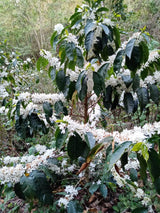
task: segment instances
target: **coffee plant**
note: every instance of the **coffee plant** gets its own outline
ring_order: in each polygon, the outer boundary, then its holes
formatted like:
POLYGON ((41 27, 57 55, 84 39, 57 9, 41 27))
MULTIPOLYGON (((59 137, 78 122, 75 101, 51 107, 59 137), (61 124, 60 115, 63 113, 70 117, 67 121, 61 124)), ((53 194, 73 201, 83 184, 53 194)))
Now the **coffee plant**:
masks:
MULTIPOLYGON (((54 141, 50 149, 44 146, 37 145, 31 148, 28 155, 15 158, 3 158, 0 178, 2 186, 12 181, 14 191, 17 196, 28 201, 38 199, 41 204, 51 205, 51 209, 62 212, 83 212, 86 208, 84 203, 79 201, 78 194, 84 185, 77 181, 77 177, 84 177, 87 184, 85 185, 92 196, 98 190, 104 199, 108 196, 108 189, 112 189, 116 186, 128 188, 140 205, 133 205, 129 210, 133 212, 153 212, 153 199, 145 190, 148 181, 152 181, 155 193, 160 193, 160 156, 159 145, 160 124, 157 116, 154 123, 149 123, 149 112, 148 104, 152 103, 156 105, 158 115, 160 95, 159 89, 160 83, 160 50, 149 50, 150 35, 143 30, 135 33, 125 41, 117 22, 117 16, 112 15, 102 0, 85 0, 84 5, 75 7, 75 13, 70 17, 69 22, 65 27, 61 24, 56 24, 50 42, 52 47, 57 54, 57 58, 51 52, 41 49, 41 56, 37 62, 37 70, 47 70, 49 76, 56 86, 57 93, 51 94, 24 92, 16 96, 16 106, 14 106, 15 126, 18 135, 24 139, 37 134, 46 134, 51 130, 54 134, 54 141), (107 125, 106 118, 109 112, 113 113, 119 108, 131 117, 137 112, 141 114, 145 113, 148 121, 143 127, 135 127, 130 130, 125 129, 121 132, 116 131, 106 132, 107 125), (62 184, 64 179, 71 174, 75 177, 73 183, 61 188, 61 192, 57 192, 57 184, 62 184), (144 191, 138 184, 139 176, 144 183, 144 191)), ((7 77, 12 83, 12 78, 7 73, 7 77)), ((118 208, 114 207, 115 211, 120 212, 118 208)))

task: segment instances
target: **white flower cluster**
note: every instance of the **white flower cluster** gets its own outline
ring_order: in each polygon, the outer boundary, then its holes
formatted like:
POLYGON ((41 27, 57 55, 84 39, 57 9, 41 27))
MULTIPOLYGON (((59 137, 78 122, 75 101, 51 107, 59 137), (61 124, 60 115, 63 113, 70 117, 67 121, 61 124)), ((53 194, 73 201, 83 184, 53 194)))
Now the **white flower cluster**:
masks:
POLYGON ((46 59, 47 59, 51 66, 56 67, 57 71, 58 70, 61 68, 63 68, 63 65, 62 67, 60 61, 57 57, 53 57, 51 52, 47 51, 43 49, 40 51, 40 55, 46 59))
POLYGON ((66 208, 67 208, 68 204, 71 200, 73 200, 74 197, 78 195, 78 191, 79 190, 75 189, 75 187, 71 185, 67 185, 69 186, 66 186, 65 191, 67 193, 64 198, 60 198, 58 202, 58 204, 60 207, 63 206, 66 208))
POLYGON ((89 123, 86 124, 80 123, 76 121, 72 120, 70 116, 64 116, 63 121, 64 119, 65 123, 63 122, 59 123, 59 127, 62 133, 64 133, 67 127, 69 134, 69 138, 72 134, 73 136, 75 131, 76 132, 84 139, 84 134, 85 136, 86 132, 92 132, 92 134, 93 134, 95 138, 98 142, 102 140, 102 139, 111 135, 111 133, 109 133, 102 129, 97 129, 95 126, 93 129, 89 123))
POLYGON ((60 22, 58 25, 57 23, 54 27, 54 31, 57 31, 58 34, 62 34, 61 33, 64 28, 64 27, 60 22))
POLYGON ((31 94, 27 92, 23 93, 21 93, 18 98, 19 100, 28 101, 26 102, 32 101, 32 103, 37 104, 41 104, 45 102, 49 102, 49 103, 53 104, 58 101, 61 100, 63 102, 65 102, 65 98, 63 94, 62 93, 58 94, 53 94, 37 93, 31 94))

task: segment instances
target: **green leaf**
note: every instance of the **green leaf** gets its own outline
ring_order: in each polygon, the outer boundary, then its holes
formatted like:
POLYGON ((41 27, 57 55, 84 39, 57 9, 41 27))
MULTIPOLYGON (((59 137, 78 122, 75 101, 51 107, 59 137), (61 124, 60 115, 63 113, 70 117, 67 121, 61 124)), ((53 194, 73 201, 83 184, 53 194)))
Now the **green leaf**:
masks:
POLYGON ((137 92, 137 94, 140 106, 142 112, 144 110, 146 106, 149 102, 149 97, 148 90, 146 88, 142 87, 143 88, 138 88, 136 92, 137 92))
POLYGON ((88 147, 86 143, 87 142, 84 142, 80 136, 75 132, 73 136, 70 137, 68 142, 67 147, 68 154, 71 159, 72 160, 76 160, 79 156, 83 156, 83 155, 87 148, 88 151, 88 147))
POLYGON ((103 149, 104 146, 103 143, 98 143, 100 144, 96 144, 90 151, 87 157, 87 158, 86 162, 89 163, 90 163, 98 152, 103 149))
POLYGON ((109 155, 109 160, 107 157, 107 161, 109 164, 109 170, 111 170, 113 166, 121 157, 128 148, 129 150, 129 148, 132 143, 131 141, 126 141, 122 143, 123 144, 118 145, 114 151, 110 157, 109 155))
POLYGON ((101 7, 97 9, 96 12, 96 13, 103 12, 108 12, 109 10, 109 9, 105 7, 101 7))
POLYGON ((92 21, 88 21, 84 29, 85 35, 87 35, 89 33, 94 31, 97 25, 93 22, 92 21))
POLYGON ((85 73, 87 72, 83 71, 80 73, 80 74, 76 83, 76 89, 78 93, 78 96, 81 101, 83 101, 87 94, 87 83, 86 74, 85 73))
POLYGON ((131 181, 136 182, 134 181, 138 181, 138 173, 136 169, 132 168, 130 170, 130 175, 131 181))
POLYGON ((57 73, 56 78, 56 82, 57 86, 60 91, 64 91, 66 84, 66 79, 64 70, 61 70, 57 73))
POLYGON ((141 62, 142 63, 146 63, 148 59, 149 55, 149 50, 147 45, 146 42, 142 41, 139 43, 139 45, 142 53, 141 62))
POLYGON ((24 138, 31 137, 32 135, 30 132, 30 127, 29 129, 28 124, 29 120, 28 122, 28 116, 27 118, 23 118, 23 117, 21 114, 18 118, 17 116, 16 119, 15 128, 18 135, 19 136, 22 138, 24 138))
POLYGON ((85 40, 85 47, 88 53, 90 50, 93 46, 94 34, 95 34, 94 31, 91 31, 86 35, 85 40))
POLYGON ((104 24, 100 24, 100 25, 103 29, 105 33, 108 37, 111 37, 111 32, 108 26, 104 24))
POLYGON ((117 50, 120 46, 121 45, 120 34, 119 29, 118 31, 117 27, 114 27, 113 30, 114 38, 114 40, 116 47, 117 50))
POLYGON ((157 152, 153 149, 150 149, 149 152, 149 159, 147 163, 149 168, 150 173, 153 179, 154 180, 155 180, 160 177, 160 157, 157 152))
POLYGON ((124 166, 128 163, 128 152, 125 152, 121 157, 120 159, 121 163, 121 168, 122 166, 123 170, 125 170, 124 166))
POLYGON ((133 151, 137 152, 140 151, 143 143, 141 142, 136 143, 133 147, 132 150, 133 151))
POLYGON ((37 61, 37 65, 35 66, 37 66, 37 70, 40 71, 40 70, 45 68, 48 64, 49 63, 48 60, 41 56, 37 61))
POLYGON ((54 45, 54 41, 55 42, 57 36, 57 32, 55 31, 52 35, 50 41, 51 47, 55 46, 54 45))
POLYGON ((136 92, 136 91, 140 86, 140 78, 138 74, 136 74, 133 79, 133 82, 132 87, 134 92, 136 92))
POLYGON ((99 186, 98 184, 92 184, 89 189, 89 191, 91 194, 95 194, 93 193, 96 192, 98 190, 99 186))
POLYGON ((95 146, 95 142, 96 142, 94 137, 92 133, 90 132, 86 132, 85 137, 86 142, 89 148, 91 149, 95 146))
POLYGON ((45 113, 48 117, 51 117, 53 113, 52 105, 48 102, 44 102, 43 105, 43 109, 45 113))
POLYGON ((125 84, 128 89, 131 84, 132 84, 133 80, 130 75, 122 75, 122 79, 125 84))
POLYGON ((18 195, 20 195, 20 194, 26 198, 24 199, 37 199, 41 202, 45 204, 51 204, 53 203, 53 199, 52 190, 48 182, 44 173, 37 170, 33 171, 28 175, 26 176, 22 176, 20 179, 20 182, 15 189, 15 193, 18 195))
POLYGON ((159 195, 160 193, 160 177, 156 179, 155 178, 154 185, 156 190, 159 195))
POLYGON ((125 109, 125 110, 128 114, 133 113, 134 109, 134 101, 133 97, 131 93, 125 92, 123 101, 125 109))
POLYGON ((61 149, 65 143, 68 135, 68 131, 66 130, 65 129, 65 133, 62 133, 60 129, 58 127, 55 134, 56 142, 56 147, 57 149, 61 149))
POLYGON ((30 130, 36 133, 37 132, 41 131, 44 133, 42 134, 47 134, 48 132, 48 130, 45 125, 44 121, 40 119, 36 113, 31 113, 28 117, 29 122, 30 130))
POLYGON ((131 212, 134 213, 148 213, 148 208, 143 207, 139 207, 135 209, 131 212))
POLYGON ((122 50, 118 51, 118 52, 115 59, 113 64, 113 68, 115 73, 119 73, 119 72, 121 68, 124 55, 124 50, 122 50))
POLYGON ((110 85, 106 88, 103 99, 103 104, 105 108, 109 110, 111 108, 112 104, 112 86, 110 85))
POLYGON ((107 63, 103 64, 98 70, 97 73, 98 73, 104 78, 109 78, 108 70, 109 66, 109 63, 107 63))
POLYGON ((48 71, 48 74, 52 81, 53 80, 54 81, 56 77, 56 67, 50 67, 48 71))
POLYGON ((83 213, 83 211, 80 207, 79 203, 76 202, 78 201, 70 201, 67 206, 67 213, 83 213))
POLYGON ((57 116, 60 117, 62 114, 67 115, 68 113, 66 106, 65 108, 62 101, 60 100, 58 101, 54 104, 54 108, 57 116))
POLYGON ((105 88, 104 78, 98 73, 97 72, 93 72, 93 79, 94 85, 93 89, 96 95, 99 96, 100 94, 105 88))
POLYGON ((67 43, 66 47, 65 51, 66 49, 66 55, 69 60, 70 61, 74 61, 75 55, 75 49, 76 47, 74 43, 72 42, 68 42, 70 43, 67 43))
POLYGON ((135 72, 139 67, 140 69, 141 61, 141 57, 142 51, 141 53, 140 47, 136 46, 134 46, 132 52, 130 59, 126 54, 126 65, 130 70, 135 72))
POLYGON ((153 85, 149 85, 150 97, 154 102, 154 103, 158 105, 159 104, 160 94, 158 87, 156 85, 152 84, 153 85))
POLYGON ((107 198, 108 192, 108 190, 105 184, 101 184, 99 187, 100 192, 104 198, 107 198))
POLYGON ((76 47, 76 52, 77 56, 76 63, 78 67, 82 68, 84 65, 84 60, 83 55, 80 49, 76 47))
POLYGON ((134 38, 132 39, 127 43, 125 51, 126 57, 127 55, 130 60, 131 58, 132 52, 134 47, 135 41, 137 39, 134 38))
POLYGON ((147 172, 146 174, 147 167, 147 163, 143 156, 141 154, 137 153, 137 158, 140 164, 140 175, 143 181, 145 182, 147 179, 147 172))

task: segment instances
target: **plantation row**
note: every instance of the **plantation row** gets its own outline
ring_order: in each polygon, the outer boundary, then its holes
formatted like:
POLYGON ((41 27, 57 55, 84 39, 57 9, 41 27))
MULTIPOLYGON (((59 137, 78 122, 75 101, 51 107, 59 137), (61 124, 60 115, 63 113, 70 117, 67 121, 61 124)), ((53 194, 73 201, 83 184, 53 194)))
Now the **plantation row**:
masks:
MULTIPOLYGON (((134 32, 131 36, 121 35, 122 30, 118 26, 116 13, 109 18, 109 10, 102 0, 85 0, 84 5, 75 7, 75 12, 70 18, 69 22, 65 27, 61 24, 56 24, 50 42, 56 56, 49 51, 42 49, 35 69, 30 58, 23 62, 15 53, 10 51, 5 43, 1 43, 0 61, 1 65, 0 72, 1 91, 0 96, 2 105, 0 112, 3 121, 7 120, 10 126, 15 129, 19 138, 27 144, 28 148, 26 155, 16 157, 4 156, 0 159, 0 173, 1 195, 7 200, 1 204, 2 210, 6 210, 6 203, 16 196, 25 201, 22 205, 26 212, 31 212, 35 208, 35 212, 88 212, 92 211, 99 212, 158 212, 159 208, 158 203, 160 188, 160 154, 159 143, 160 125, 159 108, 160 94, 159 90, 160 82, 160 51, 156 49, 150 49, 149 45, 151 41, 150 35, 146 31, 134 32), (39 81, 38 75, 45 72, 48 74, 54 86, 55 93, 36 93, 32 90, 39 81), (46 135, 51 140, 47 143, 40 145, 40 141, 46 135), (90 201, 95 198, 103 200, 96 205, 90 201), (110 199, 113 193, 118 199, 114 202, 110 199), (123 128, 122 122, 128 128, 123 128), (35 137, 36 143, 32 142, 35 137)), ((20 207, 16 205, 9 211, 18 211, 20 207)))

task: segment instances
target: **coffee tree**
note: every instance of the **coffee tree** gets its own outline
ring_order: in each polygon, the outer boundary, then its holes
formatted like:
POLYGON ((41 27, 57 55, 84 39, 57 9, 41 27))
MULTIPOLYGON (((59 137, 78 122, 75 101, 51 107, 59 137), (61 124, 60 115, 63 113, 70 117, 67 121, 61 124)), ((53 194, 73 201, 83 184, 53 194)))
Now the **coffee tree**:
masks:
MULTIPOLYGON (((160 57, 159 50, 149 51, 148 47, 149 35, 143 31, 135 33, 125 41, 121 43, 121 32, 116 21, 116 17, 110 15, 110 11, 105 6, 103 0, 86 0, 84 4, 75 8, 75 12, 70 18, 68 25, 64 27, 62 24, 57 24, 54 29, 54 32, 51 38, 51 45, 57 53, 57 57, 53 56, 51 52, 45 50, 41 50, 41 56, 37 62, 37 70, 48 69, 48 74, 55 84, 59 93, 55 94, 37 94, 23 93, 19 95, 15 111, 16 119, 16 128, 18 135, 24 138, 32 137, 35 132, 40 132, 47 134, 49 130, 54 131, 56 150, 48 150, 47 154, 39 157, 38 162, 35 159, 33 168, 32 163, 26 164, 25 168, 19 175, 21 181, 16 180, 15 191, 21 198, 38 199, 43 203, 52 203, 53 199, 50 186, 48 184, 44 172, 54 183, 59 176, 58 169, 64 151, 65 157, 71 164, 79 162, 79 166, 77 175, 84 173, 85 178, 91 178, 92 172, 88 169, 93 161, 96 159, 96 167, 100 166, 102 172, 100 182, 97 182, 90 186, 89 191, 92 195, 95 191, 99 190, 105 199, 107 195, 107 178, 110 173, 120 187, 128 185, 133 193, 142 201, 142 205, 134 209, 134 212, 141 210, 146 211, 148 205, 151 207, 151 199, 135 183, 138 179, 137 169, 140 168, 140 175, 145 184, 148 170, 157 192, 160 193, 159 187, 160 175, 159 165, 160 161, 159 156, 159 150, 154 150, 154 144, 157 143, 159 148, 159 122, 152 124, 147 124, 142 128, 135 128, 132 130, 125 130, 121 133, 115 132, 110 133, 105 131, 104 119, 107 111, 114 111, 118 107, 122 107, 127 114, 132 115, 139 109, 141 113, 147 110, 147 106, 150 102, 154 102, 158 106, 159 102, 160 62, 160 57), (44 187, 41 185, 41 194, 36 192, 36 187, 39 188, 41 181, 45 182, 44 187), (43 166, 44 173, 38 172, 39 166, 43 166), (121 174, 120 167, 125 172, 131 177, 121 174), (135 159, 129 157, 133 152, 136 156, 135 159), (100 160, 102 162, 97 161, 97 157, 102 153, 100 160), (27 185, 34 186, 34 187, 27 187, 27 185), (138 166, 133 166, 133 162, 138 166), (50 168, 52 171, 52 176, 50 173, 50 168), (26 173, 23 177, 22 173, 26 173)), ((59 206, 67 208, 68 213, 74 208, 74 212, 80 211, 77 202, 71 201, 77 196, 78 192, 74 187, 71 191, 66 187, 65 193, 65 198, 59 200, 59 206), (74 191, 73 196, 70 195, 74 191)), ((3 183, 7 182, 4 177, 3 183)))

